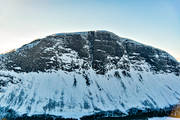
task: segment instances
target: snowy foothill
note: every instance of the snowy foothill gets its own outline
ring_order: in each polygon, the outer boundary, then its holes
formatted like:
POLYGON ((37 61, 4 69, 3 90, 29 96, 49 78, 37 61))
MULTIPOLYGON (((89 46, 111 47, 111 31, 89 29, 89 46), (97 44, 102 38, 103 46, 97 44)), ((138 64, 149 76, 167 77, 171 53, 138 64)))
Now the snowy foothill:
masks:
MULTIPOLYGON (((141 109, 146 108, 162 108, 170 106, 168 105, 173 105, 179 102, 180 94, 180 84, 179 77, 172 74, 158 75, 154 75, 149 72, 140 73, 144 81, 139 80, 139 76, 137 72, 131 72, 131 77, 127 77, 125 76, 121 78, 114 77, 115 70, 111 70, 105 75, 98 75, 92 70, 87 70, 86 73, 89 80, 89 86, 87 86, 86 80, 83 75, 72 72, 68 73, 63 71, 56 71, 48 73, 38 72, 40 73, 19 73, 4 71, 0 72, 2 74, 13 76, 17 79, 22 79, 18 84, 12 84, 10 83, 3 93, 0 93, 0 106, 3 107, 9 106, 11 109, 15 110, 20 114, 26 114, 30 115, 37 114, 43 114, 45 113, 53 115, 60 115, 64 117, 73 117, 77 118, 81 117, 85 115, 89 115, 99 111, 117 110, 117 109, 125 113, 128 109, 133 108, 137 108, 141 109), (74 85, 75 79, 76 81, 76 85, 74 85)), ((120 76, 124 76, 123 75, 119 69, 120 76)))

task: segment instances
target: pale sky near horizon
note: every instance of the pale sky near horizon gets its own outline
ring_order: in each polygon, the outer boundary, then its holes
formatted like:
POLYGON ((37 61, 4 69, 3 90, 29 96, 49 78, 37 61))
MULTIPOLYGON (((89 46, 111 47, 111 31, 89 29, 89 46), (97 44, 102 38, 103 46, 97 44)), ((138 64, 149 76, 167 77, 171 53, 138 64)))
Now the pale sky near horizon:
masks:
POLYGON ((118 35, 122 37, 126 37, 151 46, 165 50, 173 56, 180 61, 180 0, 0 0, 0 53, 8 51, 14 48, 17 48, 24 44, 31 42, 35 39, 44 37, 51 34, 63 32, 74 32, 94 30, 107 30, 113 32, 118 35))

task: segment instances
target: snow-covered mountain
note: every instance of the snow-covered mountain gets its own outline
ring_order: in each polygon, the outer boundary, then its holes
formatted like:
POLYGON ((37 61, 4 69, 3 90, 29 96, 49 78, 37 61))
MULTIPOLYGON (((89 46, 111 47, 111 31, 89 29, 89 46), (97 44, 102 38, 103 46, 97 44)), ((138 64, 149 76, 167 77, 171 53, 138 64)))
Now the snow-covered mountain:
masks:
POLYGON ((166 52, 156 48, 139 43, 129 39, 119 37, 113 33, 106 31, 90 31, 88 32, 60 33, 48 36, 45 38, 36 40, 16 50, 0 56, 0 117, 14 116, 15 117, 19 116, 46 115, 60 116, 66 118, 79 118, 84 116, 107 112, 106 116, 111 116, 128 115, 130 110, 134 108, 141 110, 157 110, 167 108, 180 102, 180 64, 170 55, 166 52), (111 113, 106 111, 118 111, 118 114, 111 113))

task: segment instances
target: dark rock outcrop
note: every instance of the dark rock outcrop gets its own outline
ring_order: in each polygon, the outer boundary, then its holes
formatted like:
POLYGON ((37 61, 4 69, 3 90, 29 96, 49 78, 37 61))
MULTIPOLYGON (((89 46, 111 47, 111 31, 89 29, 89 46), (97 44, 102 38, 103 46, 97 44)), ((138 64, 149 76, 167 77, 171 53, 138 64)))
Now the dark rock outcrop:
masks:
POLYGON ((130 63, 134 64, 134 68, 142 72, 142 69, 137 65, 144 61, 148 63, 153 71, 158 72, 162 71, 165 72, 173 72, 179 76, 180 72, 179 64, 174 58, 164 51, 148 46, 144 45, 128 39, 118 37, 118 36, 110 32, 104 31, 90 31, 88 32, 72 33, 58 34, 52 35, 45 38, 36 40, 29 44, 25 45, 19 49, 6 54, 0 57, 0 63, 2 63, 0 66, 1 69, 13 70, 17 72, 36 72, 40 71, 44 72, 52 69, 56 70, 61 69, 67 71, 71 71, 75 69, 80 69, 82 68, 89 69, 90 66, 100 74, 104 74, 109 68, 106 67, 109 65, 114 65, 114 67, 124 69, 128 71, 130 63), (75 56, 79 59, 84 59, 83 64, 74 63, 74 60, 70 63, 64 63, 60 57, 61 56, 66 53, 70 53, 74 50, 79 55, 75 56), (128 58, 126 60, 122 60, 123 56, 125 56, 128 58), (123 63, 118 64, 119 60, 123 63))

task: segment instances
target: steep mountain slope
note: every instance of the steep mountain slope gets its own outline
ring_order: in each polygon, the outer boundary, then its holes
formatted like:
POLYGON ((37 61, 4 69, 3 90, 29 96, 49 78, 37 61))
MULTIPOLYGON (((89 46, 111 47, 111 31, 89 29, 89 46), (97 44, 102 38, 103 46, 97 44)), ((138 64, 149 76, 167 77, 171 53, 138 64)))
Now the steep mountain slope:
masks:
POLYGON ((118 111, 118 115, 112 114, 106 114, 106 116, 115 116, 129 114, 128 111, 134 108, 141 110, 152 109, 158 109, 167 107, 178 104, 180 97, 180 64, 173 57, 164 51, 124 38, 119 37, 111 32, 105 31, 88 31, 90 32, 67 33, 63 33, 51 35, 45 38, 36 40, 14 51, 0 56, 0 107, 1 113, 0 117, 8 116, 17 116, 26 114, 29 116, 39 114, 46 114, 65 117, 66 118, 78 118, 87 115, 89 115, 104 111, 118 111))

